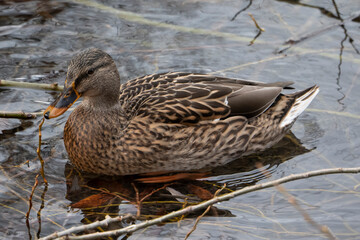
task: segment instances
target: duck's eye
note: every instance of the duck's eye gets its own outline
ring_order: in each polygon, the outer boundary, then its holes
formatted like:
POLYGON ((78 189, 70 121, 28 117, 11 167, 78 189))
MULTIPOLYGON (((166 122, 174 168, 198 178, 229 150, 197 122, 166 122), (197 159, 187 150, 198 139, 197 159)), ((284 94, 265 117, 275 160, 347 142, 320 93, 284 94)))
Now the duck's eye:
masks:
POLYGON ((88 75, 92 75, 94 73, 94 69, 89 69, 87 73, 88 75))

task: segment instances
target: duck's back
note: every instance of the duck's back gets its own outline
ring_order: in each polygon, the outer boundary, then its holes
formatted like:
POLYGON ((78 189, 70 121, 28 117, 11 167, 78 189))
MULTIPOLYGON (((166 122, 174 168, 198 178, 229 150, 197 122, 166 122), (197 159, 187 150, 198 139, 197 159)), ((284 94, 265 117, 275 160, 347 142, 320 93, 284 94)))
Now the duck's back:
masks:
POLYGON ((195 123, 205 120, 212 120, 231 116, 240 115, 249 118, 257 116, 266 110, 275 100, 279 95, 283 88, 288 87, 293 82, 281 82, 268 84, 249 81, 225 78, 210 75, 178 72, 173 72, 146 76, 132 80, 122 85, 120 89, 120 96, 119 101, 126 113, 132 116, 139 115, 146 117, 152 117, 155 121, 177 123, 195 123))

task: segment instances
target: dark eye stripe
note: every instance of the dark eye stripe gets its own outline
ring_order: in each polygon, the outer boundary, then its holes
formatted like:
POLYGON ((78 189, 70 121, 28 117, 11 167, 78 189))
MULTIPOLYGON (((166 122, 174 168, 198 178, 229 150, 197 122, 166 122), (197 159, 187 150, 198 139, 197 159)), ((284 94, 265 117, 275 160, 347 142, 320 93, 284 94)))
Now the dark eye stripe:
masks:
MULTIPOLYGON (((77 87, 80 83, 82 80, 88 76, 88 69, 87 71, 80 74, 75 80, 75 87, 77 87)), ((111 62, 104 62, 106 63, 102 63, 91 69, 94 73, 95 72, 100 68, 107 66, 111 64, 111 62)))

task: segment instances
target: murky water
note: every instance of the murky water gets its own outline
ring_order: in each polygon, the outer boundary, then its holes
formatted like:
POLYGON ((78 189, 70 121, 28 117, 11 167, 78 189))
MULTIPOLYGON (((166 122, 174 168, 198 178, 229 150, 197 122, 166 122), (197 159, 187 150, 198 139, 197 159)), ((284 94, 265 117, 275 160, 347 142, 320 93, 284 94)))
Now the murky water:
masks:
MULTIPOLYGON (((161 1, 18 1, 4 0, 0 4, 0 79, 47 83, 64 82, 68 61, 76 51, 89 47, 98 47, 112 55, 116 62, 123 82, 135 77, 156 72, 177 71, 203 72, 267 82, 294 80, 297 90, 316 84, 320 85, 321 91, 310 107, 298 120, 287 137, 270 150, 213 170, 208 178, 169 186, 181 194, 194 195, 189 183, 213 193, 227 182, 227 192, 250 185, 267 181, 253 163, 260 161, 272 174, 272 179, 312 170, 334 167, 357 167, 360 163, 360 94, 360 17, 354 18, 360 11, 359 0, 293 1, 219 1, 213 0, 161 1), (266 30, 255 39, 259 31, 247 13, 252 13, 260 26, 266 30), (302 41, 289 47, 283 44, 290 39, 302 41)), ((25 217, 29 207, 29 197, 40 166, 36 153, 40 118, 34 120, 0 119, 0 239, 31 239, 102 218, 106 213, 112 215, 136 212, 132 179, 97 179, 85 183, 70 167, 62 139, 63 129, 68 113, 44 124, 42 154, 46 162, 45 171, 49 185, 46 192, 41 178, 35 193, 28 227, 25 217), (111 186, 110 191, 125 193, 126 197, 113 199, 100 208, 81 209, 69 206, 88 196, 101 193, 99 189, 111 186)), ((202 219, 191 237, 195 239, 324 239, 323 235, 307 223, 299 212, 276 189, 272 188, 244 195, 216 205, 216 209, 202 219)), ((295 196, 298 202, 317 223, 328 226, 339 239, 360 239, 359 175, 331 175, 291 182, 284 185, 288 192, 295 196)), ((47 91, 0 87, 0 111, 40 112, 58 93, 47 91)), ((181 222, 151 227, 133 234, 129 239, 182 239, 193 226, 196 215, 190 215, 181 222)), ((143 219, 181 208, 183 204, 174 198, 169 191, 164 189, 151 196, 143 206, 141 214, 143 219)), ((151 192, 149 185, 136 183, 140 195, 151 192)), ((155 184, 154 189, 163 187, 155 184)))

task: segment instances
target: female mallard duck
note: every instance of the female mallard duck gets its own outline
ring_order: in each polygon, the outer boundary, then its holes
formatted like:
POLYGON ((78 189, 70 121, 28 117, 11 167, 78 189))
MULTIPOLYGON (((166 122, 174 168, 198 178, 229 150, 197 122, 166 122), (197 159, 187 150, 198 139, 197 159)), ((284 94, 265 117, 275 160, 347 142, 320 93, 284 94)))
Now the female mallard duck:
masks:
POLYGON ((319 91, 317 86, 289 95, 281 94, 282 89, 289 86, 292 82, 263 83, 232 79, 201 74, 174 72, 150 75, 131 80, 121 85, 116 65, 110 55, 98 49, 92 48, 78 53, 70 62, 65 83, 65 89, 58 99, 45 110, 45 118, 54 118, 64 113, 80 96, 83 100, 70 115, 64 129, 64 140, 66 149, 72 162, 77 168, 90 173, 109 175, 121 175, 168 171, 185 171, 196 170, 223 165, 242 156, 266 149, 279 141, 290 128, 296 119, 310 103, 319 91))

